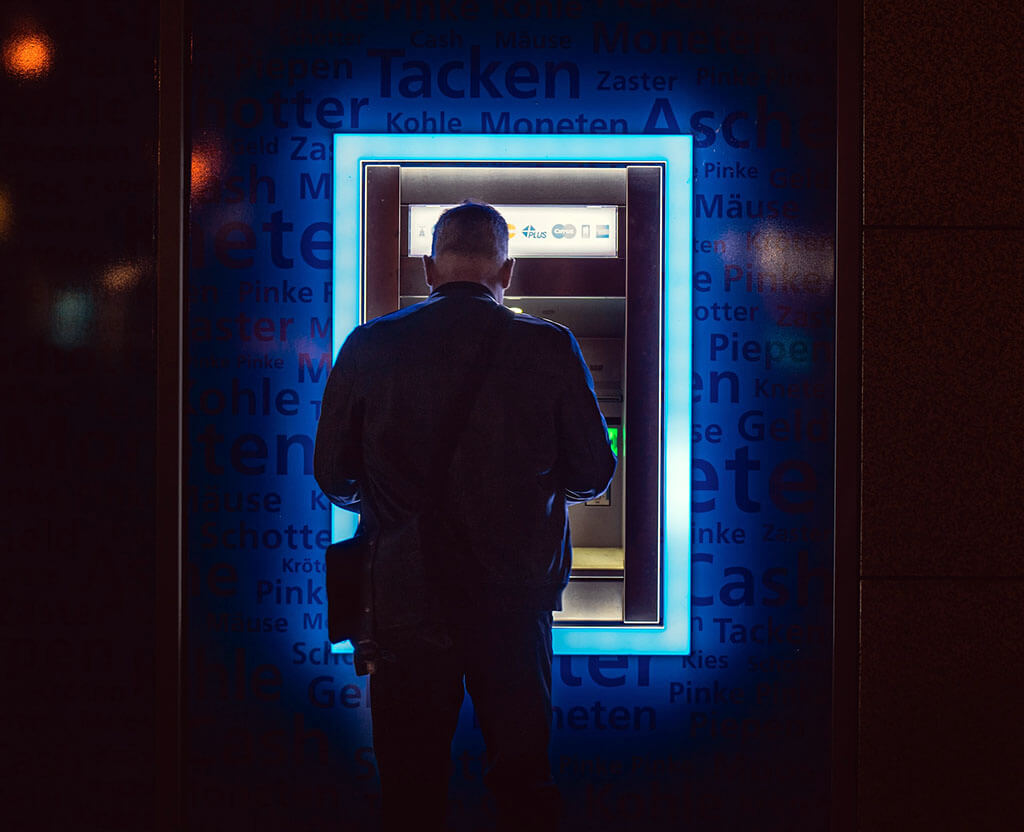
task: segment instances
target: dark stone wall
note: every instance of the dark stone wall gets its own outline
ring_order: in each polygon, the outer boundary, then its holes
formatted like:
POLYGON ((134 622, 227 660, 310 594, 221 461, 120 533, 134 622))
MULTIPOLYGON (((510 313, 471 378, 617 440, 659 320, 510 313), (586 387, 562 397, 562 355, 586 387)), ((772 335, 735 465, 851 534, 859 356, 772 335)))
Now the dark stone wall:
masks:
POLYGON ((863 392, 859 824, 861 829, 1008 829, 1020 823, 1013 801, 1024 737, 1017 711, 1024 633, 1024 512, 1020 509, 1022 396, 1024 203, 1020 198, 1024 152, 1018 46, 1023 21, 1020 4, 996 0, 977 3, 866 0, 864 14, 863 392))
POLYGON ((52 2, 14 2, 0 12, 3 61, 0 72, 0 276, 4 297, 3 597, 0 633, 3 643, 5 824, 27 829, 139 830, 151 827, 154 789, 154 710, 155 458, 156 288, 157 20, 155 4, 105 1, 101 6, 52 2))

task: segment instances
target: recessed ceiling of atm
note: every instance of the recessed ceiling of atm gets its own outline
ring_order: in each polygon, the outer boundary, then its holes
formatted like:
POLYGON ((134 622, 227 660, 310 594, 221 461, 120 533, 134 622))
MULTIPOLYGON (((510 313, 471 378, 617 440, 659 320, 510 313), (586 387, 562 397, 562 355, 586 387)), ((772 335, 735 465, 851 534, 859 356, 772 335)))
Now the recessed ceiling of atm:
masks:
POLYGON ((459 203, 466 199, 474 199, 490 203, 509 204, 587 204, 624 205, 626 197, 626 168, 552 167, 476 167, 440 166, 422 167, 402 165, 400 172, 400 186, 401 202, 405 204, 438 204, 459 203))

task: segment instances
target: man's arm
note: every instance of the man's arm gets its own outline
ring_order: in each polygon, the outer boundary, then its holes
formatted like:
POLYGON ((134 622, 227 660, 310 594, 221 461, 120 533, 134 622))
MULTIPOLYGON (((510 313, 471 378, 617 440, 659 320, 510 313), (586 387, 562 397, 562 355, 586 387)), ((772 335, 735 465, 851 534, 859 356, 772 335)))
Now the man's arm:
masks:
POLYGON ((607 489, 615 472, 617 461, 611 447, 606 424, 597 402, 591 375, 575 338, 569 333, 571 352, 566 361, 564 371, 564 387, 557 414, 559 437, 559 479, 568 502, 581 502, 595 498, 607 489))
POLYGON ((346 340, 330 373, 323 394, 314 452, 314 476, 321 489, 332 503, 346 509, 357 512, 361 509, 358 481, 362 473, 362 436, 363 406, 356 396, 358 330, 354 330, 346 340))

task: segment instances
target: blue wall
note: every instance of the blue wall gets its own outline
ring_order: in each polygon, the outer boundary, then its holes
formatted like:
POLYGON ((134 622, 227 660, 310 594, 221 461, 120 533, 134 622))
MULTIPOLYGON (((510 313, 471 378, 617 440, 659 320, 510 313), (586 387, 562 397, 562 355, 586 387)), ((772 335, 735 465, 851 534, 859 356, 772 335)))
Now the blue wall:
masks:
MULTIPOLYGON (((195 10, 192 106, 193 177, 187 329, 188 451, 187 759, 189 828, 261 828, 299 821, 366 828, 376 789, 365 681, 324 648, 322 550, 330 538, 327 506, 310 474, 317 402, 330 364, 330 136, 336 132, 521 132, 552 127, 570 132, 685 132, 694 134, 693 653, 686 657, 562 657, 556 660, 553 760, 575 830, 610 829, 635 818, 651 827, 822 829, 828 797, 830 734, 834 296, 834 25, 831 11, 809 3, 507 2, 290 3, 279 1, 195 10)), ((468 704, 455 740, 453 794, 461 829, 474 829, 468 816, 486 799, 480 776, 481 745, 468 704)))

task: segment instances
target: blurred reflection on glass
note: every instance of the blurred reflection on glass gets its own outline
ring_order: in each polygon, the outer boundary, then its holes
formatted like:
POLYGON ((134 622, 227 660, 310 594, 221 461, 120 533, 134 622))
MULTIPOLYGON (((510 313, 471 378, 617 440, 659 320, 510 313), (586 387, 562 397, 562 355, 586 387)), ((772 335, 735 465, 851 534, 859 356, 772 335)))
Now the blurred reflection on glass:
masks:
POLYGON ((58 292, 51 311, 51 339, 56 345, 67 348, 72 348, 82 345, 87 338, 94 311, 93 302, 88 292, 77 289, 72 289, 58 292))
POLYGON ((225 162, 225 156, 221 143, 216 135, 204 135, 194 145, 191 158, 191 198, 193 202, 200 202, 215 197, 219 179, 222 175, 225 162))
POLYGON ((204 190, 212 180, 214 172, 214 166, 210 157, 199 150, 195 150, 192 155, 191 166, 191 180, 193 193, 200 192, 204 190))
POLYGON ((6 239, 9 235, 13 224, 13 206, 12 202, 4 189, 0 188, 0 240, 6 239))
POLYGON ((115 292, 126 292, 138 284, 144 270, 143 264, 130 261, 121 261, 107 268, 103 274, 101 282, 105 289, 115 292))
POLYGON ((12 36, 4 43, 3 58, 4 67, 8 73, 22 79, 34 79, 45 75, 51 70, 54 50, 52 40, 42 31, 23 31, 12 36))
POLYGON ((793 224, 787 225, 763 223, 744 236, 745 251, 754 253, 757 268, 770 272, 798 271, 803 272, 812 272, 821 277, 821 291, 827 291, 833 282, 834 245, 831 235, 801 230, 793 224))

